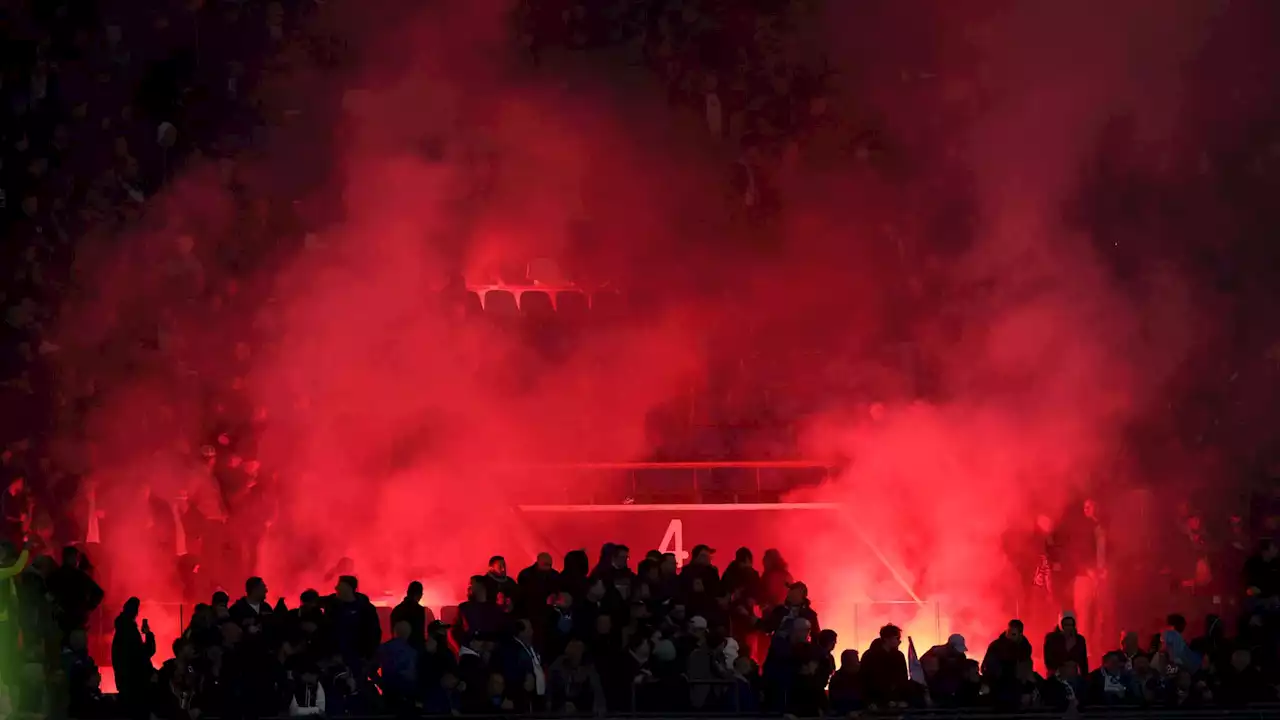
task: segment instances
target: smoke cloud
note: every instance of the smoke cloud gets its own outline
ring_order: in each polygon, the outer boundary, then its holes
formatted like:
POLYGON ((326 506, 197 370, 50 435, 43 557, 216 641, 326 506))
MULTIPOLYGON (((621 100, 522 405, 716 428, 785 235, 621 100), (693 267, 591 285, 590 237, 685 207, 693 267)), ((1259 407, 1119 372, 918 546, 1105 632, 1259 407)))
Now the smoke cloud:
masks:
MULTIPOLYGON (((125 239, 81 260, 86 290, 61 313, 66 384, 99 388, 86 431, 72 442, 118 542, 107 544, 115 588, 173 586, 154 543, 171 502, 204 532, 207 580, 236 592, 234 572, 216 567, 227 515, 252 514, 266 528, 254 564, 276 591, 320 587, 333 560, 352 557, 367 592, 398 591, 408 578, 427 578, 430 599, 457 600, 462 582, 496 548, 539 551, 504 514, 524 497, 568 497, 591 481, 572 474, 499 471, 527 461, 647 459, 657 450, 649 425, 692 388, 726 381, 725 358, 769 356, 773 397, 805 398, 803 447, 815 456, 848 458, 846 473, 797 497, 847 505, 838 527, 794 527, 809 548, 792 565, 809 582, 827 625, 864 644, 879 620, 903 621, 922 641, 956 628, 986 638, 1006 622, 1005 537, 1093 492, 1120 499, 1144 484, 1123 459, 1125 432, 1165 406, 1163 392, 1210 320, 1180 267, 1146 263, 1136 281, 1120 283, 1096 234, 1077 217, 1101 134, 1117 116, 1133 117, 1142 146, 1177 146, 1187 89, 1182 72, 1210 36, 1221 4, 1137 2, 1100 14, 1071 3, 937 3, 903 18, 900 3, 819 3, 793 18, 810 49, 825 48, 834 69, 828 101, 850 135, 869 127, 887 151, 830 154, 810 143, 794 149, 780 179, 787 212, 779 225, 747 232, 722 216, 729 154, 672 119, 651 79, 608 54, 601 61, 555 56, 533 70, 512 39, 507 2, 396 3, 366 14, 329 2, 310 28, 343 38, 350 58, 336 70, 303 63, 264 84, 262 103, 275 128, 233 160, 193 160, 125 239), (629 303, 611 322, 556 337, 558 347, 537 353, 518 334, 441 309, 438 293, 458 273, 477 283, 508 275, 509 262, 562 257, 565 270, 588 285, 606 281, 624 289, 629 303), (207 442, 238 484, 219 488, 196 458, 207 442), (865 605, 904 596, 906 585, 929 607, 865 605), (265 206, 292 199, 285 221, 265 206), (885 402, 886 413, 868 420, 867 402, 885 402), (924 96, 948 100, 922 113, 924 96)), ((770 442, 747 435, 737 450, 756 457, 777 452, 770 442)))

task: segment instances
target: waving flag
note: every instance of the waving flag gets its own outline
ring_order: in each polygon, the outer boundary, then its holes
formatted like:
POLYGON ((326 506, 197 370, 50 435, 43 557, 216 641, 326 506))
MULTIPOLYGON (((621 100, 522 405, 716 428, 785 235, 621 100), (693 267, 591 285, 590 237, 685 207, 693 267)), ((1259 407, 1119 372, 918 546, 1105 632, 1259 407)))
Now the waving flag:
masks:
POLYGON ((908 650, 907 659, 909 679, 921 685, 927 685, 924 671, 921 663, 918 657, 912 638, 908 636, 908 650))

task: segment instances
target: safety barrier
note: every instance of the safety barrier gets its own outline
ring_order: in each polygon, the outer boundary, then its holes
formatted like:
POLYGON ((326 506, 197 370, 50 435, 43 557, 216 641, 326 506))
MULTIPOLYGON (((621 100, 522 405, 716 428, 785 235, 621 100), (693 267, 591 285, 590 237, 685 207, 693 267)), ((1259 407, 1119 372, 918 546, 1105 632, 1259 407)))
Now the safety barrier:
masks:
POLYGON ((777 503, 791 490, 820 485, 840 469, 834 464, 815 460, 798 460, 725 462, 709 461, 687 462, 621 462, 528 464, 492 467, 489 472, 517 477, 532 477, 549 474, 567 478, 561 492, 549 491, 544 483, 537 483, 538 492, 520 500, 522 505, 589 504, 615 505, 625 503, 706 503, 725 504, 751 502, 777 503))

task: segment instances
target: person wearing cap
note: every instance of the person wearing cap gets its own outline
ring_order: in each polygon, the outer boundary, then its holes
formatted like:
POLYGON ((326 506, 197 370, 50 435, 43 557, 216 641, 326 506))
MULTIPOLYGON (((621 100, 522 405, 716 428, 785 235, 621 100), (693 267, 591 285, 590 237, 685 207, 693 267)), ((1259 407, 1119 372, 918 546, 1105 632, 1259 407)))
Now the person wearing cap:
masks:
POLYGON ((783 603, 773 608, 765 617, 761 618, 759 626, 762 631, 769 634, 788 630, 791 624, 797 619, 804 618, 808 623, 814 637, 821 631, 817 612, 812 609, 809 601, 807 585, 802 582, 794 582, 789 585, 786 597, 783 603))
POLYGON ((967 672, 968 659, 966 654, 968 650, 965 638, 959 634, 951 634, 945 644, 933 646, 922 655, 920 659, 933 700, 937 703, 950 704, 963 685, 967 672))

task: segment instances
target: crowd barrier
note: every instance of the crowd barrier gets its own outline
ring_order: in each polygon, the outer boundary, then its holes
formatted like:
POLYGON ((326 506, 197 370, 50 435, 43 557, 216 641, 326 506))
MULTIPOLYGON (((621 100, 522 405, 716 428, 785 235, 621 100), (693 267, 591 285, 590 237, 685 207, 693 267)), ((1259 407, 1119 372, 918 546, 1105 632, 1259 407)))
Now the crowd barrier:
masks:
POLYGON ((565 479, 560 493, 543 482, 524 484, 532 489, 527 497, 518 498, 521 505, 545 504, 697 503, 720 504, 760 502, 779 503, 789 491, 818 485, 830 479, 839 469, 830 463, 814 460, 795 460, 756 461, 549 463, 489 467, 487 472, 512 480, 508 487, 522 487, 516 480, 553 475, 565 479))

